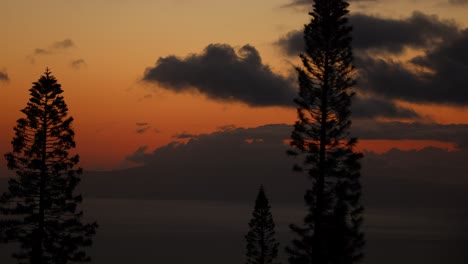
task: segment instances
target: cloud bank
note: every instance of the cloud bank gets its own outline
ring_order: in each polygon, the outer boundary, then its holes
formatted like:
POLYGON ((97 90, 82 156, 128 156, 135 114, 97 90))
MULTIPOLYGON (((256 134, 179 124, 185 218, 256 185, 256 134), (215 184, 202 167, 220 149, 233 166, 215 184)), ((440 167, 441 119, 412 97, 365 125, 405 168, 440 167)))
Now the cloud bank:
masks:
MULTIPOLYGON (((250 200, 251 196, 241 190, 255 191, 260 184, 265 184, 275 201, 293 201, 299 204, 302 200, 304 187, 308 182, 304 175, 293 173, 291 169, 295 160, 287 156, 285 152, 289 147, 283 141, 290 136, 292 127, 288 125, 266 125, 254 128, 239 128, 198 135, 185 143, 171 143, 148 153, 148 146, 143 146, 127 157, 128 161, 140 163, 141 167, 86 176, 82 186, 88 195, 103 197, 112 197, 170 199, 193 199, 250 200)), ((403 151, 395 149, 383 154, 366 153, 363 162, 363 180, 366 205, 393 208, 421 208, 445 208, 449 205, 459 208, 463 207, 468 193, 468 168, 465 164, 468 153, 467 148, 452 152, 430 147, 419 151, 403 151), (396 196, 394 190, 399 190, 396 196)), ((441 139, 467 142, 468 134, 468 125, 453 126, 397 123, 355 123, 353 133, 361 139, 421 139, 434 140, 441 139), (450 136, 458 134, 458 139, 450 136)))

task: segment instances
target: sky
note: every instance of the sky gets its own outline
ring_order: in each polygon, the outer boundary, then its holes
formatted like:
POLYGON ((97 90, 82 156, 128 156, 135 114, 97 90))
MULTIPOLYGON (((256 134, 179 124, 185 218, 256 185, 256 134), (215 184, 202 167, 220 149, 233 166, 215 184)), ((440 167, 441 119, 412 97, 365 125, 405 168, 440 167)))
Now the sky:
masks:
MULTIPOLYGON (((81 190, 94 199, 194 199, 250 201, 258 185, 265 182, 273 198, 287 204, 301 199, 305 179, 290 180, 292 162, 285 157, 286 145, 296 114, 292 101, 297 92, 294 66, 299 65, 298 55, 303 49, 301 30, 309 20, 310 0, 81 0, 18 0, 0 2, 0 77, 0 152, 10 152, 13 128, 29 98, 28 90, 48 66, 62 86, 75 131, 77 147, 85 173, 81 190)), ((359 148, 365 155, 363 162, 364 200, 371 221, 366 228, 375 242, 370 259, 378 260, 390 238, 401 242, 400 247, 414 253, 407 263, 420 263, 426 242, 428 248, 442 246, 453 256, 462 253, 457 247, 468 244, 468 215, 466 207, 468 188, 468 82, 468 0, 352 0, 350 7, 350 22, 353 26, 353 44, 358 83, 352 109, 352 133, 360 139, 359 148), (405 236, 389 236, 390 230, 405 236)), ((101 218, 111 226, 102 236, 110 242, 115 237, 112 221, 116 216, 107 211, 101 218)), ((2 154, 0 161, 0 178, 10 176, 2 154)), ((103 204, 103 200, 92 200, 91 211, 97 213, 103 204)), ((442 263, 444 252, 425 263, 442 263)), ((204 211, 206 204, 184 204, 204 211)), ((289 207, 283 210, 282 221, 287 222, 289 207)), ((133 222, 144 221, 134 215, 133 222)), ((152 214, 145 221, 158 218, 152 214)), ((102 254, 97 259, 106 259, 102 254)))
MULTIPOLYGON (((299 63, 296 55, 302 50, 300 31, 308 19, 305 1, 214 1, 209 0, 149 1, 28 1, 2 1, 0 23, 11 26, 2 28, 2 35, 6 37, 0 48, 0 91, 6 100, 1 106, 0 133, 0 153, 9 151, 15 122, 22 114, 18 111, 26 106, 30 86, 49 67, 65 91, 64 96, 75 122, 77 149, 84 169, 112 169, 130 166, 124 158, 144 145, 151 150, 176 140, 175 136, 182 133, 196 134, 213 132, 224 126, 249 127, 278 123, 292 124, 296 117, 292 100, 297 90, 293 67, 299 63)), ((463 124, 468 122, 466 102, 466 80, 450 76, 466 69, 466 57, 453 55, 453 51, 462 47, 467 37, 463 30, 468 22, 463 14, 468 5, 462 1, 354 1, 351 5, 351 21, 355 27, 354 42, 357 66, 370 77, 361 79, 357 90, 364 95, 356 103, 355 117, 373 118, 378 120, 451 124, 463 124), (424 81, 413 71, 441 71, 424 81), (458 62, 448 63, 453 58, 459 58, 458 62), (424 85, 428 81, 434 85, 424 85)))

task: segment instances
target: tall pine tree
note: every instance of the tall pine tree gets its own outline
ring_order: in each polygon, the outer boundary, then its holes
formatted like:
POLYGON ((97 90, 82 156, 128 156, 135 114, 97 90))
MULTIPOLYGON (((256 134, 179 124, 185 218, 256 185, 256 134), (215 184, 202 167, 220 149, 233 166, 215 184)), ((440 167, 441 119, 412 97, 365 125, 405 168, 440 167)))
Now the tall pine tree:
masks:
POLYGON ((255 204, 255 208, 253 212, 253 217, 249 223, 250 230, 245 237, 247 242, 246 251, 247 249, 246 258, 247 256, 246 264, 273 264, 278 254, 278 248, 279 244, 276 240, 275 235, 275 226, 271 212, 269 202, 265 194, 263 186, 261 186, 258 193, 255 204))
POLYGON ((308 210, 303 226, 291 225, 292 229, 298 236, 287 249, 290 264, 350 264, 359 262, 363 255, 364 238, 361 229, 363 207, 360 203, 361 189, 359 160, 363 155, 354 151, 357 139, 351 137, 349 131, 351 123, 349 119, 351 100, 354 94, 351 89, 355 85, 353 59, 350 34, 352 29, 348 24, 348 2, 341 0, 314 0, 313 11, 309 13, 312 21, 304 28, 305 52, 300 55, 304 67, 297 67, 299 86, 299 94, 296 99, 298 118, 291 136, 293 149, 288 154, 299 157, 300 162, 295 166, 295 170, 305 172, 312 181, 311 188, 307 189, 304 197, 308 210))
POLYGON ((80 180, 81 168, 75 168, 79 160, 79 155, 69 155, 69 151, 75 147, 74 134, 72 127, 73 118, 68 116, 68 109, 62 95, 63 91, 52 73, 47 69, 29 91, 31 96, 25 108, 21 111, 26 117, 18 119, 17 124, 14 129, 15 135, 12 141, 13 150, 5 155, 9 169, 14 170, 18 176, 9 180, 8 190, 0 198, 0 234, 1 242, 16 242, 21 247, 12 255, 20 263, 43 264, 62 264, 91 261, 82 248, 92 244, 92 238, 97 227, 96 223, 83 224, 81 220, 83 213, 78 207, 82 200, 81 196, 73 193, 80 180))

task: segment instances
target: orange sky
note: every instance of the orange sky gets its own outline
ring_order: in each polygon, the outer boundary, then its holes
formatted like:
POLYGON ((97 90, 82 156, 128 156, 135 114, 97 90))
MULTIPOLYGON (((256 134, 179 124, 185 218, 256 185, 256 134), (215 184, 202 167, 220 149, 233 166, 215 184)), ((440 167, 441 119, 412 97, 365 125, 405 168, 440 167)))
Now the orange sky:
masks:
MULTIPOLYGON (((81 166, 94 169, 109 169, 122 166, 124 158, 143 145, 148 145, 151 150, 172 140, 174 134, 185 132, 194 134, 211 132, 224 125, 234 125, 240 127, 251 127, 273 123, 293 123, 295 119, 295 110, 276 107, 262 108, 252 108, 242 104, 215 102, 208 100, 202 95, 188 94, 175 94, 141 82, 145 68, 152 66, 158 58, 172 54, 180 56, 199 52, 209 43, 227 43, 236 47, 249 43, 258 49, 265 63, 269 64, 273 71, 285 73, 291 68, 290 59, 282 54, 272 43, 288 31, 299 28, 309 20, 306 13, 280 7, 289 1, 283 0, 241 0, 237 1, 217 0, 164 0, 160 1, 140 0, 94 0, 72 1, 50 0, 23 0, 19 1, 3 1, 0 5, 0 19, 2 38, 0 45, 0 69, 8 73, 10 82, 0 82, 0 95, 5 99, 0 106, 0 154, 9 151, 15 122, 21 116, 20 109, 24 108, 29 97, 28 90, 44 71, 49 66, 65 91, 64 96, 75 122, 77 149, 82 158, 81 166), (67 48, 54 48, 54 42, 72 39, 74 46, 67 48), (136 123, 147 123, 151 127, 146 133, 138 134, 136 123), (82 59, 85 63, 78 69, 72 68, 70 63, 82 59), (51 53, 46 55, 35 55, 34 51, 39 48, 51 53)), ((352 6, 352 10, 391 17, 405 17, 415 10, 438 14, 442 17, 455 19, 463 25, 468 21, 463 10, 428 3, 432 1, 399 1, 383 1, 368 9, 352 6)), ((420 105, 410 106, 434 121, 444 123, 468 123, 468 109, 420 105)), ((365 144, 365 148, 381 150, 397 142, 372 142, 365 144)))

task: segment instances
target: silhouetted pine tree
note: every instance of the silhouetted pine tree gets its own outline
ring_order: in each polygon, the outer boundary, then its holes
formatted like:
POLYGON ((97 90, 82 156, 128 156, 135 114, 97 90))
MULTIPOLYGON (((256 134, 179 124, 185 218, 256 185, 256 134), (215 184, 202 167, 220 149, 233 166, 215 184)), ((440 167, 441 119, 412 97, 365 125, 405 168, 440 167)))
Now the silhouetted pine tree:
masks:
POLYGON ((295 124, 292 136, 290 155, 298 156, 301 162, 295 166, 295 170, 306 172, 312 181, 311 188, 306 190, 305 199, 308 209, 303 226, 291 225, 292 230, 299 236, 287 249, 290 264, 315 264, 356 263, 362 259, 364 239, 361 229, 363 207, 360 203, 361 192, 359 160, 363 155, 352 150, 358 140, 350 137, 349 130, 351 123, 349 119, 351 99, 354 94, 350 89, 355 85, 353 59, 350 34, 352 29, 348 24, 348 2, 341 0, 315 0, 310 23, 305 25, 304 34, 306 49, 300 56, 304 67, 297 67, 299 86, 299 94, 295 101, 297 105, 298 120, 295 124))
POLYGON ((247 257, 246 264, 272 264, 277 256, 279 243, 276 242, 275 233, 275 226, 271 212, 269 202, 265 194, 263 186, 261 186, 258 193, 255 204, 255 208, 253 212, 253 217, 249 223, 250 230, 245 237, 247 244, 246 249, 247 251, 246 255, 247 257))
POLYGON ((55 78, 48 69, 29 91, 31 96, 27 105, 21 112, 25 114, 24 118, 19 119, 15 128, 15 135, 12 141, 13 151, 5 155, 9 169, 15 170, 17 177, 10 179, 8 189, 0 198, 0 233, 1 243, 16 242, 20 245, 19 250, 12 255, 20 263, 43 264, 60 264, 91 261, 82 248, 91 245, 93 236, 97 227, 96 223, 83 224, 81 220, 83 213, 77 208, 82 199, 81 195, 74 194, 74 190, 80 180, 78 176, 82 172, 81 168, 74 168, 80 160, 78 155, 69 156, 69 150, 75 148, 74 132, 71 126, 73 119, 67 115, 68 108, 61 95, 63 91, 55 78))

